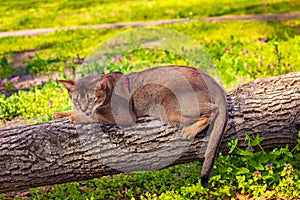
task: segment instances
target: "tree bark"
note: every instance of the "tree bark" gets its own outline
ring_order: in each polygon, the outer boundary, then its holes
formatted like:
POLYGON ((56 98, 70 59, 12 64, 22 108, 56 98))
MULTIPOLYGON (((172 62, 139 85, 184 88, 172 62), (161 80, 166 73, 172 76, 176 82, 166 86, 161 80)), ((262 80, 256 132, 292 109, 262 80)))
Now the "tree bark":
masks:
MULTIPOLYGON (((34 187, 87 179, 129 171, 155 170, 169 166, 194 161, 203 160, 207 139, 206 132, 199 134, 196 139, 192 141, 182 140, 178 129, 161 124, 157 119, 141 118, 137 124, 131 127, 103 126, 98 123, 76 125, 72 124, 66 119, 53 121, 41 124, 19 127, 0 131, 0 193, 34 187)), ((227 143, 235 138, 239 139, 238 148, 246 148, 247 144, 244 140, 244 136, 258 134, 264 138, 262 145, 264 149, 272 149, 276 147, 282 147, 288 144, 291 148, 297 144, 298 132, 300 128, 300 72, 297 72, 281 76, 256 80, 240 86, 234 90, 230 91, 227 96, 229 116, 229 124, 219 150, 226 154, 228 150, 227 143)))

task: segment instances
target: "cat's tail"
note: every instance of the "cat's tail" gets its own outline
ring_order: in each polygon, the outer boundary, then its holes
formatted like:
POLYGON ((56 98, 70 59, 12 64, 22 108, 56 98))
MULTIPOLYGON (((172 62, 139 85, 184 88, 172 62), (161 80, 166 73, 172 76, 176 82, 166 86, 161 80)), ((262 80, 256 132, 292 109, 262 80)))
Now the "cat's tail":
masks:
POLYGON ((217 107, 216 112, 212 113, 212 119, 211 123, 212 127, 209 127, 207 134, 209 134, 209 138, 206 151, 201 173, 201 183, 203 187, 208 187, 208 182, 210 178, 215 159, 216 159, 218 152, 227 124, 228 119, 228 115, 226 99, 226 94, 222 87, 212 78, 204 75, 204 79, 206 83, 210 93, 212 103, 217 107))

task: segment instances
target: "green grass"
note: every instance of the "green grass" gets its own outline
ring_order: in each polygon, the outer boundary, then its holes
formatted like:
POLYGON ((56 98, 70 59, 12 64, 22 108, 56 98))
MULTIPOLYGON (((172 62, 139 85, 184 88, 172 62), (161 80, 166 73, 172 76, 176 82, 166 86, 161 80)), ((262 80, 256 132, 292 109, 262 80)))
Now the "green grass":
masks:
MULTIPOLYGON (((170 29, 178 31, 192 38, 204 48, 211 56, 215 64, 221 75, 224 84, 231 88, 237 83, 252 80, 261 77, 280 75, 292 71, 298 71, 300 66, 299 50, 299 36, 298 36, 300 20, 288 20, 290 21, 272 22, 240 21, 211 23, 205 22, 199 22, 161 26, 170 29)), ((62 72, 65 67, 64 60, 71 60, 78 54, 82 57, 86 57, 100 43, 128 29, 122 29, 118 30, 89 30, 61 31, 53 33, 31 37, 1 38, 0 55, 10 58, 9 63, 13 61, 14 52, 25 52, 31 49, 35 49, 38 57, 30 61, 26 61, 29 65, 26 69, 32 73, 46 73, 53 70, 57 70, 62 72)), ((148 54, 144 52, 137 55, 136 62, 132 63, 131 70, 140 70, 150 66, 149 64, 155 65, 171 63, 176 63, 176 59, 170 58, 162 59, 160 56, 148 54)))
POLYGON ((247 14, 270 13, 280 13, 300 10, 300 3, 296 0, 287 1, 275 0, 255 0, 251 1, 243 0, 218 0, 214 1, 200 0, 172 1, 161 1, 157 0, 151 1, 87 1, 83 2, 75 1, 21 1, 7 1, 0 2, 0 31, 4 31, 53 27, 59 27, 85 25, 134 21, 142 21, 162 19, 183 18, 192 18, 213 16, 247 14))
POLYGON ((12 119, 17 116, 21 116, 24 118, 32 118, 37 117, 41 118, 41 121, 47 121, 51 120, 52 113, 64 110, 68 110, 72 109, 72 105, 69 99, 66 91, 62 89, 60 85, 58 85, 56 81, 46 83, 43 87, 39 86, 32 87, 29 92, 21 90, 14 94, 7 99, 4 94, 0 95, 0 120, 7 119, 12 119))

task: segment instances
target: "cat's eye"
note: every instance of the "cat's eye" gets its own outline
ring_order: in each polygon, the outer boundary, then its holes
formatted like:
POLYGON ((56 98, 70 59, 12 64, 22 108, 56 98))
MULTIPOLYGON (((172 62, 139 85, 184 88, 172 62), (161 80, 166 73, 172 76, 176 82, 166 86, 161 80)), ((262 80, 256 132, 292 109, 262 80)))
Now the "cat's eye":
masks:
POLYGON ((74 104, 79 104, 79 100, 75 98, 73 100, 74 104))
POLYGON ((88 99, 88 103, 94 103, 95 99, 95 97, 92 97, 88 99))

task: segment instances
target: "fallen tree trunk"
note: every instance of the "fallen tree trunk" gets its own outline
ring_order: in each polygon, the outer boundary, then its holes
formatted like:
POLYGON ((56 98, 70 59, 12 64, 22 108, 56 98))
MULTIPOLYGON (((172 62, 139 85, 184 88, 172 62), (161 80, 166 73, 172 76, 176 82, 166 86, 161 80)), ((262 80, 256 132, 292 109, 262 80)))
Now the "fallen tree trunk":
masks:
MULTIPOLYGON (((70 124, 66 119, 53 121, 41 124, 21 127, 0 131, 0 193, 32 187, 82 180, 128 171, 154 170, 181 163, 202 160, 207 142, 206 133, 201 133, 193 142, 181 140, 180 135, 180 130, 162 124, 157 120, 143 117, 136 126, 122 128, 115 126, 102 126, 98 123, 79 125, 70 124)), ((246 148, 245 135, 258 134, 264 138, 262 145, 264 149, 271 149, 275 147, 282 147, 289 143, 290 148, 297 144, 297 134, 300 128, 300 72, 281 76, 256 80, 238 87, 227 95, 229 115, 229 125, 220 148, 223 153, 228 152, 227 143, 234 138, 239 138, 239 148, 246 148)))

